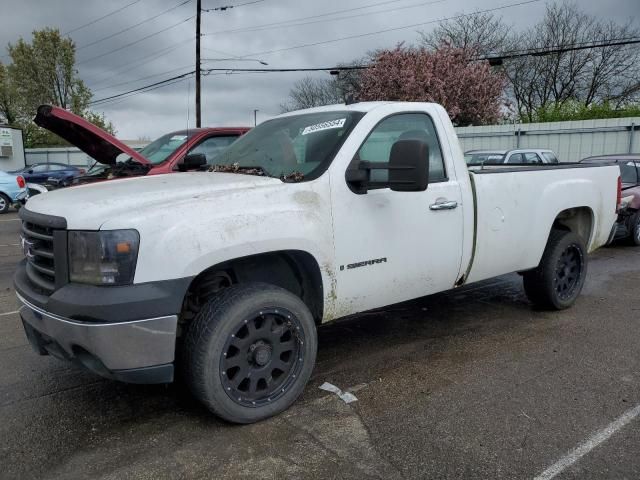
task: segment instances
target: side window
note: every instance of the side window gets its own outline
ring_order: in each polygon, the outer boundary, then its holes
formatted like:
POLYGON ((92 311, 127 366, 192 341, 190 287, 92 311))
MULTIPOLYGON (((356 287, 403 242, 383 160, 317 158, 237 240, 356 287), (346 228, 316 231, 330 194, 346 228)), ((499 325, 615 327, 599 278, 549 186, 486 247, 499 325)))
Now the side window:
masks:
MULTIPOLYGON (((429 150, 430 183, 447 180, 441 151, 434 125, 429 115, 418 113, 409 113, 390 116, 379 123, 370 134, 358 151, 357 156, 360 160, 378 163, 388 163, 392 146, 397 140, 421 140, 428 144, 429 150)), ((388 170, 371 170, 371 180, 377 182, 384 182, 388 180, 388 170)))
POLYGON ((523 153, 516 153, 511 155, 506 163, 513 164, 524 163, 523 153))
POLYGON ((542 154, 549 164, 550 163, 555 164, 559 163, 557 158, 553 153, 549 152, 542 152, 542 154))
POLYGON ((525 163, 543 163, 539 156, 535 153, 533 152, 529 152, 531 153, 524 153, 525 161, 525 163))
POLYGON ((210 137, 206 139, 193 148, 189 153, 200 153, 205 154, 208 164, 213 164, 216 157, 221 153, 238 138, 237 134, 232 136, 224 136, 210 137))
POLYGON ((66 168, 64 166, 60 165, 50 164, 49 167, 49 171, 59 171, 66 170, 66 168))
POLYGON ((48 171, 48 165, 46 164, 39 164, 41 165, 37 165, 31 168, 33 171, 33 173, 43 173, 47 171, 48 171))

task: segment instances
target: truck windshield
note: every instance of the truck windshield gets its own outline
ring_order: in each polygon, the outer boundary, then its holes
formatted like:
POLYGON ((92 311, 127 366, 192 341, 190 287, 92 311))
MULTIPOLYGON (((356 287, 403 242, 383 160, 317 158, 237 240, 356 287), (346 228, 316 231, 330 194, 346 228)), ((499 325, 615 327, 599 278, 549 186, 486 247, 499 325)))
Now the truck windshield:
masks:
POLYGON ((214 171, 236 171, 241 174, 250 171, 261 171, 266 175, 279 178, 294 175, 298 181, 316 178, 326 169, 350 132, 365 113, 350 111, 332 111, 288 116, 266 121, 242 136, 215 160, 214 171), (223 167, 234 167, 234 170, 228 170, 223 167))
POLYGON ((185 130, 167 134, 157 139, 140 150, 139 153, 155 165, 162 163, 174 152, 186 142, 195 132, 189 132, 185 130))

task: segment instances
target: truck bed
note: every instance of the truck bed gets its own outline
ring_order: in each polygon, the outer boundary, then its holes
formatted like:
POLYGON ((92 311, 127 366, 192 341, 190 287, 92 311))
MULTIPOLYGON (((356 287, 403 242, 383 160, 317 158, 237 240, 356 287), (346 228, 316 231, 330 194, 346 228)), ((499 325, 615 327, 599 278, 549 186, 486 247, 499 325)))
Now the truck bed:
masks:
POLYGON ((466 277, 467 282, 477 281, 515 271, 527 270, 537 266, 544 250, 549 232, 557 216, 566 210, 573 216, 582 217, 585 243, 589 252, 606 243, 616 218, 615 206, 617 179, 619 175, 619 167, 606 165, 591 165, 571 163, 552 165, 521 165, 493 165, 469 170, 475 199, 475 230, 473 258, 466 277))

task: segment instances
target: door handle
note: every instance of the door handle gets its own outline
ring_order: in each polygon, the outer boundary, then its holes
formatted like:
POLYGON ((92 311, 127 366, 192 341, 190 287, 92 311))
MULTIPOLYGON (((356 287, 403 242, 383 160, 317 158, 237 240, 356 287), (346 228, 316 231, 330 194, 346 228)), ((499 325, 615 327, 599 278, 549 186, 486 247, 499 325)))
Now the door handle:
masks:
POLYGON ((430 205, 430 210, 449 210, 457 208, 458 204, 457 201, 452 201, 443 200, 439 201, 436 201, 436 203, 430 205))

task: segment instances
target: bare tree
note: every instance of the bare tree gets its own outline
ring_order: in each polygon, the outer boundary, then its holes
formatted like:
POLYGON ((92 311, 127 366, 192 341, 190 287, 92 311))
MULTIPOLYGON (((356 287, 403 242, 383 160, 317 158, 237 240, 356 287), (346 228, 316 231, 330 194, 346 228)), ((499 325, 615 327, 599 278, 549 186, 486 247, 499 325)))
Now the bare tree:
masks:
POLYGON ((282 113, 295 110, 339 103, 342 101, 339 87, 335 78, 314 78, 308 76, 294 83, 289 93, 289 101, 280 105, 282 113))
MULTIPOLYGON (((548 4, 543 21, 513 38, 510 49, 514 52, 537 52, 556 49, 556 53, 521 57, 506 61, 505 71, 509 80, 510 95, 514 98, 520 118, 530 121, 534 120, 538 109, 555 105, 560 106, 567 102, 576 102, 588 107, 595 103, 613 102, 618 106, 640 99, 640 52, 636 45, 609 45, 622 39, 640 36, 640 31, 630 24, 602 23, 598 19, 579 10, 576 4, 565 2, 548 4), (608 45, 604 47, 572 50, 576 47, 586 46, 594 43, 608 45)), ((503 54, 512 53, 507 50, 503 54)))
POLYGON ((435 49, 445 46, 474 51, 481 55, 487 55, 503 51, 508 43, 512 28, 504 22, 502 18, 486 12, 482 13, 479 12, 471 15, 460 16, 440 23, 432 32, 428 33, 421 32, 421 43, 425 48, 435 49))

